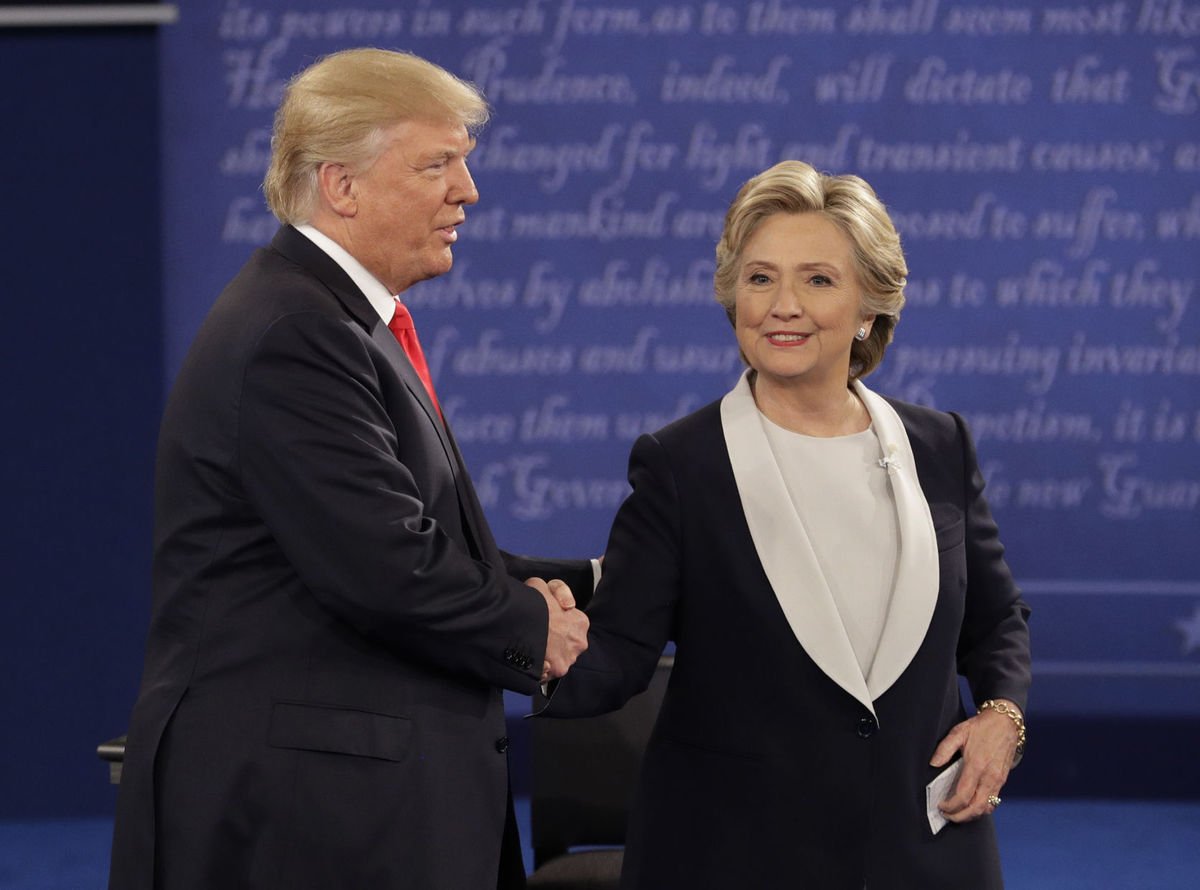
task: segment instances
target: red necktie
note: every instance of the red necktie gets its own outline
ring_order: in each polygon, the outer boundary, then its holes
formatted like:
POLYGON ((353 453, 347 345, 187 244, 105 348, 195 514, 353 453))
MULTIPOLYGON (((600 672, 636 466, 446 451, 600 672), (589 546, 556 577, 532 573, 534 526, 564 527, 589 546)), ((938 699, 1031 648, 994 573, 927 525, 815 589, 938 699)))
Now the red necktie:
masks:
POLYGON ((396 299, 394 314, 388 326, 406 353, 414 369, 421 380, 440 417, 441 411, 434 389, 426 360, 418 339, 410 312, 403 303, 396 299))

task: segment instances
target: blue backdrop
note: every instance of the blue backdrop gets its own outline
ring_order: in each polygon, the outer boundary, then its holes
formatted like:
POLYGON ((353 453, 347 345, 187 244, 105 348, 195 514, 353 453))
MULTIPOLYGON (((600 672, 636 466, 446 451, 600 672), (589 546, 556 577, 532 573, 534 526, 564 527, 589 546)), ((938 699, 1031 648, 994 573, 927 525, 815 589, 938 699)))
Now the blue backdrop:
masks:
POLYGON ((724 210, 742 180, 781 159, 799 157, 832 172, 857 172, 873 184, 899 224, 910 263, 909 301, 890 352, 868 384, 889 394, 965 413, 973 426, 1011 562, 1035 610, 1035 709, 1044 712, 1200 714, 1200 586, 1192 553, 1200 540, 1200 308, 1194 309, 1200 223, 1199 6, 1172 2, 1039 4, 870 1, 833 4, 690 2, 329 2, 228 0, 220 5, 185 4, 183 20, 164 34, 167 371, 170 376, 219 288, 275 227, 260 197, 272 111, 287 77, 322 53, 356 44, 410 49, 480 85, 495 111, 472 159, 482 200, 468 211, 451 274, 417 286, 409 295, 441 396, 499 537, 512 550, 561 555, 598 553, 626 488, 623 465, 634 436, 724 394, 741 369, 732 333, 712 295, 713 250, 724 210))

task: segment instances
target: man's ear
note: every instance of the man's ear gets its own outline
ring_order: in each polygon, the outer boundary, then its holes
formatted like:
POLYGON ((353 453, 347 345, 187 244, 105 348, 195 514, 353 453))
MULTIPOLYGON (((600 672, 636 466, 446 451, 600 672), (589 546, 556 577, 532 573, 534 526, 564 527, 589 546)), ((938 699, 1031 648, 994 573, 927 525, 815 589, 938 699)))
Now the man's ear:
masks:
POLYGON ((324 203, 341 217, 354 217, 357 213, 357 197, 354 185, 354 177, 346 165, 329 162, 324 162, 319 167, 317 173, 318 190, 324 203))

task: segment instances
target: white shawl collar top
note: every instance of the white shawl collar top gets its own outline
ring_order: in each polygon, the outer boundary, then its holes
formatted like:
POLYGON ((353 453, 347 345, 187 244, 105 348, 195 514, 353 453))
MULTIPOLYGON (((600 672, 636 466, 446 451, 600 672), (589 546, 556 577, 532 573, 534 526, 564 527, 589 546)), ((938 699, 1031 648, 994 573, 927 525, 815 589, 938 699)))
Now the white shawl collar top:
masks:
POLYGON ((796 639, 821 670, 874 715, 873 702, 891 686, 910 663, 928 630, 938 595, 939 567, 936 540, 929 508, 919 484, 910 442, 898 414, 885 400, 855 380, 852 386, 866 407, 883 451, 898 520, 899 550, 896 579, 875 659, 867 676, 863 675, 810 541, 793 504, 763 428, 764 419, 755 404, 747 371, 721 402, 722 427, 745 517, 761 564, 796 639))

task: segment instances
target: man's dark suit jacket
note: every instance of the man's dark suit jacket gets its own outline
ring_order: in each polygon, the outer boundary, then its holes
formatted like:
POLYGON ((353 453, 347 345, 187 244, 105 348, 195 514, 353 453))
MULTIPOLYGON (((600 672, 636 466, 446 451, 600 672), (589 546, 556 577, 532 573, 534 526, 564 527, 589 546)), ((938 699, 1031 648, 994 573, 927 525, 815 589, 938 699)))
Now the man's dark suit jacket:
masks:
MULTIPOLYGON (((543 598, 508 575, 457 450, 403 351, 369 302, 337 264, 303 235, 287 226, 249 260, 212 308, 179 374, 163 417, 157 465, 153 609, 143 681, 130 726, 114 836, 111 889, 358 888, 488 888, 497 886, 503 847, 508 857, 506 887, 524 884, 508 795, 503 689, 533 692, 542 668, 549 616, 543 598)), ((520 578, 579 570, 567 583, 592 585, 588 566, 509 561, 520 578)))
MULTIPOLYGON (((926 817, 925 785, 939 773, 928 763, 939 740, 965 716, 957 675, 967 676, 977 699, 1005 697, 1024 707, 1029 682, 1028 613, 1005 563, 968 433, 956 416, 892 401, 912 449, 916 474, 932 519, 930 617, 911 641, 913 654, 889 688, 873 701, 874 715, 816 664, 789 625, 747 525, 745 501, 765 493, 739 491, 722 425, 721 403, 714 403, 635 443, 630 460, 631 494, 617 515, 605 554, 604 573, 589 609, 589 648, 554 690, 544 716, 577 716, 612 710, 645 687, 667 640, 676 641, 674 668, 644 762, 627 839, 622 888, 753 888, 757 890, 987 890, 1001 886, 998 857, 991 817, 932 832, 926 817)), ((782 579, 811 596, 814 578, 794 571, 782 579)), ((815 611, 805 625, 818 624, 818 643, 830 629, 815 611)))

